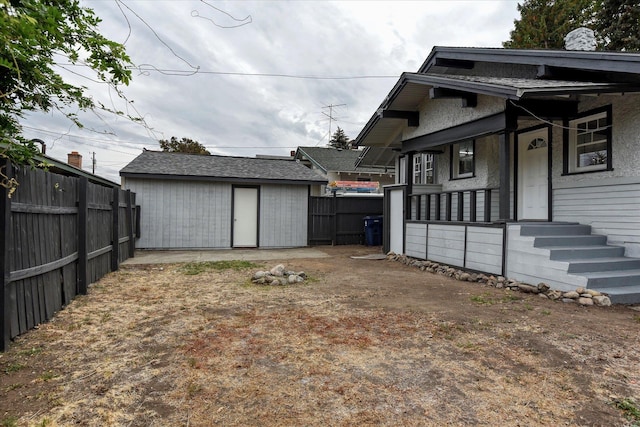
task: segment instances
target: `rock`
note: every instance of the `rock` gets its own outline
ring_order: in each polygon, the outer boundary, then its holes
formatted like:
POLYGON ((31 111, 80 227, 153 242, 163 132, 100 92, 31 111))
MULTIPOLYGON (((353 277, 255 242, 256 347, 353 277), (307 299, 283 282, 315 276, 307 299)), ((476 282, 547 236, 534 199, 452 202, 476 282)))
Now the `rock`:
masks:
POLYGON ((585 293, 586 289, 584 287, 580 287, 576 289, 576 291, 578 294, 582 294, 585 293))
POLYGON ((562 298, 562 300, 560 300, 564 303, 572 303, 576 302, 575 299, 569 298, 562 298))
POLYGON ((271 269, 270 271, 271 275, 279 277, 282 277, 284 274, 285 269, 284 265, 280 264, 271 269))
POLYGON ((262 278, 268 274, 268 272, 262 271, 258 271, 254 273, 253 278, 254 279, 256 280, 262 278))
POLYGON ((486 282, 491 286, 494 286, 499 289, 502 289, 504 287, 503 283, 497 283, 492 281, 488 281, 490 282, 486 282))
POLYGON ((592 298, 589 298, 581 297, 579 298, 578 299, 578 303, 582 305, 589 306, 594 305, 594 302, 592 298))
POLYGON ((539 293, 538 287, 527 284, 521 283, 517 285, 517 286, 520 291, 527 293, 539 293))
POLYGON ((543 293, 538 293, 538 296, 545 299, 549 299, 549 296, 543 293))
POLYGON ((543 282, 542 282, 538 284, 537 287, 540 293, 541 292, 547 292, 550 288, 551 287, 547 284, 543 282))
POLYGON ((601 296, 602 294, 602 293, 596 290, 591 289, 587 289, 586 292, 587 293, 594 297, 597 296, 601 296))
POLYGON ((563 298, 568 299, 576 299, 580 297, 579 293, 575 291, 568 291, 563 294, 563 298))
POLYGON ((591 299, 593 296, 590 294, 585 292, 585 293, 580 294, 580 297, 583 298, 587 298, 591 299))
POLYGON ((299 271, 301 272, 294 273, 298 276, 304 279, 308 278, 307 277, 306 273, 303 271, 299 271))
POLYGON ((609 297, 608 296, 600 295, 595 295, 597 296, 593 296, 593 302, 598 306, 604 306, 606 307, 611 306, 611 302, 609 297))
POLYGON ((469 273, 464 272, 459 275, 459 280, 464 281, 469 281, 469 280, 471 276, 469 273))
POLYGON ((497 279, 498 282, 503 283, 507 280, 502 276, 499 276, 497 279))
POLYGON ((271 284, 269 285, 274 286, 279 286, 281 284, 280 281, 281 280, 275 279, 269 283, 271 284))
POLYGON ((551 290, 547 292, 547 296, 552 300, 557 300, 561 298, 562 296, 562 292, 558 290, 551 290))
POLYGON ((297 283, 297 280, 299 276, 292 274, 288 276, 288 282, 289 284, 293 284, 297 283))

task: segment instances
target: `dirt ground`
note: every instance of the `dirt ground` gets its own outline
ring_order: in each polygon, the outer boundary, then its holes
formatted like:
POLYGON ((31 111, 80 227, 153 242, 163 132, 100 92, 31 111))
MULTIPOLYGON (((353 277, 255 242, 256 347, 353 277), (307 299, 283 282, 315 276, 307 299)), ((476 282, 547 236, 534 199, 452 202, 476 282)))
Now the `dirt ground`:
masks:
POLYGON ((330 254, 328 258, 269 261, 247 269, 209 270, 189 276, 181 265, 127 266, 91 286, 89 294, 78 298, 50 322, 18 338, 0 358, 0 425, 171 426, 289 426, 363 426, 367 425, 420 426, 466 425, 509 426, 640 426, 640 312, 630 307, 585 307, 546 300, 537 296, 453 280, 390 261, 353 259, 349 256, 373 253, 380 249, 355 246, 320 248, 330 254), (310 278, 305 284, 274 287, 251 285, 249 279, 252 272, 281 262, 290 270, 304 270, 310 278))

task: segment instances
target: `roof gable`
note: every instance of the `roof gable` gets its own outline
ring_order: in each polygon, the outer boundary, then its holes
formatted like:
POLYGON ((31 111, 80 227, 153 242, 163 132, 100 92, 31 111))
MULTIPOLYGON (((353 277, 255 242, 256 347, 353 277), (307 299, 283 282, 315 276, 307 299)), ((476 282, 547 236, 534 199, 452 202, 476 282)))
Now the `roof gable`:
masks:
POLYGON ((356 171, 356 164, 362 152, 358 150, 342 150, 333 148, 319 147, 298 147, 296 154, 296 158, 302 160, 307 159, 317 167, 321 169, 324 173, 331 172, 348 172, 377 173, 381 171, 375 168, 358 167, 356 171))

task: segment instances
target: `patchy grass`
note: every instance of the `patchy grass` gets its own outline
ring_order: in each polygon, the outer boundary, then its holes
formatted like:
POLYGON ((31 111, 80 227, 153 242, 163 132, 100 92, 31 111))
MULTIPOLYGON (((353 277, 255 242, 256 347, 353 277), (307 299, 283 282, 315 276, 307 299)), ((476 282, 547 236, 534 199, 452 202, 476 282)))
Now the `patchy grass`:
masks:
POLYGON ((622 399, 615 399, 611 402, 616 408, 622 411, 624 415, 629 421, 633 422, 632 426, 640 426, 640 405, 630 398, 626 398, 622 399))
POLYGON ((189 263, 185 264, 179 268, 180 272, 186 275, 198 275, 209 271, 232 270, 236 271, 260 267, 260 265, 248 261, 237 260, 233 261, 212 261, 189 263))

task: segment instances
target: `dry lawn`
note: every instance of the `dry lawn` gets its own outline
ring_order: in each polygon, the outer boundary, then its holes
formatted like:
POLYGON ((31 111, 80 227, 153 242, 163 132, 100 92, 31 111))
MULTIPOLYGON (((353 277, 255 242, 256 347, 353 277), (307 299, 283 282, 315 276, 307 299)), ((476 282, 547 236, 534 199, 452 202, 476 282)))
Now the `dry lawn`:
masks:
MULTIPOLYGON (((640 425, 640 311, 628 307, 586 308, 431 275, 394 262, 350 259, 348 255, 361 255, 377 250, 360 247, 328 247, 329 259, 279 260, 291 269, 307 271, 309 283, 284 287, 258 287, 248 281, 253 269, 208 270, 196 275, 186 275, 180 265, 130 266, 104 278, 45 325, 18 338, 9 351, 0 356, 0 419, 2 425, 165 426, 253 425, 270 426, 302 425, 345 426, 384 425, 626 426, 640 425)), ((257 265, 269 268, 279 262, 269 261, 257 265)))

